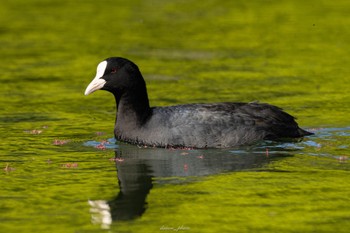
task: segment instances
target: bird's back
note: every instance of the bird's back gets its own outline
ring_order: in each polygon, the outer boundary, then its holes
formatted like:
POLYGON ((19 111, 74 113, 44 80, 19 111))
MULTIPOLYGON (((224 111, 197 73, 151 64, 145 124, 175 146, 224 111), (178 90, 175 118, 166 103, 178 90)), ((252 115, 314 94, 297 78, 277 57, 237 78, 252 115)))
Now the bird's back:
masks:
POLYGON ((232 147, 245 144, 250 144, 260 140, 269 139, 273 140, 281 138, 295 138, 307 135, 307 132, 300 129, 292 116, 284 112, 279 108, 268 104, 250 103, 217 103, 213 104, 191 104, 163 107, 158 107, 152 108, 149 118, 138 128, 133 132, 128 132, 129 136, 123 138, 130 142, 163 147, 184 147, 207 148, 221 148, 232 147))

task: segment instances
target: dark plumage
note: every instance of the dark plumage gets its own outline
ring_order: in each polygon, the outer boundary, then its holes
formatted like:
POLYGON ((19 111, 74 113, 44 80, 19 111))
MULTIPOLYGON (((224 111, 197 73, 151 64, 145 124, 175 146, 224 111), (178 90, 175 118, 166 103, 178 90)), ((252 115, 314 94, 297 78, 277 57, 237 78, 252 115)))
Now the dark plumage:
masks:
POLYGON ((298 127, 293 116, 272 105, 259 103, 224 103, 202 104, 191 104, 163 107, 150 107, 145 82, 137 66, 129 60, 122 58, 108 58, 98 65, 96 76, 86 89, 85 96, 99 89, 111 92, 115 97, 117 105, 117 118, 114 132, 117 140, 138 144, 161 147, 183 147, 206 148, 225 148, 254 143, 261 140, 277 140, 283 138, 298 138, 312 134, 298 127))

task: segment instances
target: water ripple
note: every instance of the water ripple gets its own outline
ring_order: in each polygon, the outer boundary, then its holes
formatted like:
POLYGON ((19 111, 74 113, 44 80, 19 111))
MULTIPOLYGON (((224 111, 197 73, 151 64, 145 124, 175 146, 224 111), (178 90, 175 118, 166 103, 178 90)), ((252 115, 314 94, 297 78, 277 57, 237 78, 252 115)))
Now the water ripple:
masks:
POLYGON ((99 141, 92 140, 88 141, 83 144, 84 146, 93 147, 100 149, 115 149, 119 147, 116 143, 116 140, 114 138, 110 138, 110 139, 99 141))

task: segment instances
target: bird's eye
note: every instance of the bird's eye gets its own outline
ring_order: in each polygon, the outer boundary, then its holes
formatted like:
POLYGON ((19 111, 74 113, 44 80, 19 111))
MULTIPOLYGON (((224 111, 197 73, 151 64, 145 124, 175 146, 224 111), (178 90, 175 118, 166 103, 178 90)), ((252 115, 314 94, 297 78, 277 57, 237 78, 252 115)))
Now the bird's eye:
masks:
POLYGON ((112 68, 111 71, 111 73, 116 73, 117 71, 117 69, 116 68, 112 68))

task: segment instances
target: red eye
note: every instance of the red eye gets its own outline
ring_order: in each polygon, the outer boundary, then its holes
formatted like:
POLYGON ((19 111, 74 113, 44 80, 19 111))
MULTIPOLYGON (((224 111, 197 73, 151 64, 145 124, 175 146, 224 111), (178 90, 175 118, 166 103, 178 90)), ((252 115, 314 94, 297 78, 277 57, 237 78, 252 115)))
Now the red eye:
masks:
POLYGON ((111 71, 111 73, 116 73, 117 71, 117 69, 116 68, 112 68, 111 71))

